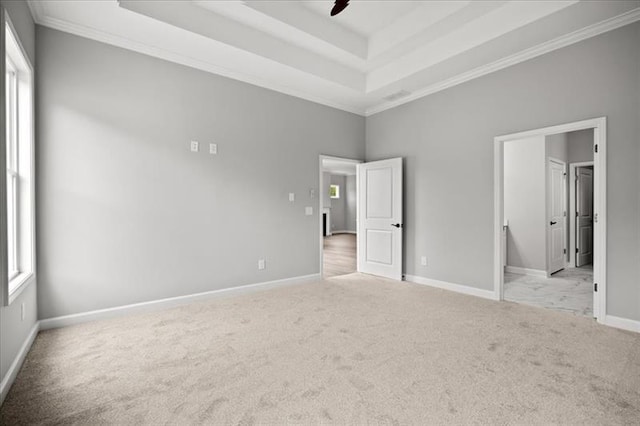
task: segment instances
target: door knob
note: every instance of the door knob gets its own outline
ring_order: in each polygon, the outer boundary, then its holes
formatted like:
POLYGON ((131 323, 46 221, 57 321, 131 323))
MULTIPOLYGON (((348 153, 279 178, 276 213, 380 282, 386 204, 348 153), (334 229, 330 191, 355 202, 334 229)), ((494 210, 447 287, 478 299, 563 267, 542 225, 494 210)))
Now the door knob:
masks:
POLYGON ((550 225, 554 225, 558 222, 555 221, 552 221, 551 220, 550 225))
POLYGON ((391 224, 391 226, 393 226, 397 228, 402 228, 403 226, 404 225, 397 223, 399 224, 391 224))

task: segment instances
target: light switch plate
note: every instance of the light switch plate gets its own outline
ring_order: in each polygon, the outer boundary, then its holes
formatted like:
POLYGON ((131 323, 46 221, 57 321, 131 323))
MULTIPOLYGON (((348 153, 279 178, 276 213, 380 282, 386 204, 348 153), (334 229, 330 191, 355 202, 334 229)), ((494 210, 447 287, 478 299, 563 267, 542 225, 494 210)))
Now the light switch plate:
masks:
POLYGON ((266 267, 266 263, 264 259, 259 259, 258 262, 258 269, 260 270, 264 270, 266 267))
POLYGON ((421 266, 427 266, 427 258, 426 256, 422 256, 421 259, 421 266))
POLYGON ((305 208, 305 215, 309 216, 313 215, 313 208, 309 206, 308 206, 306 207, 305 208))
POLYGON ((289 200, 290 202, 294 202, 295 200, 295 193, 291 192, 290 194, 289 192, 289 200))
POLYGON ((217 148, 217 144, 215 143, 210 143, 209 146, 209 153, 213 155, 216 155, 218 152, 217 148))
POLYGON ((195 141, 191 141, 190 144, 190 148, 192 152, 198 152, 199 150, 199 142, 195 141))

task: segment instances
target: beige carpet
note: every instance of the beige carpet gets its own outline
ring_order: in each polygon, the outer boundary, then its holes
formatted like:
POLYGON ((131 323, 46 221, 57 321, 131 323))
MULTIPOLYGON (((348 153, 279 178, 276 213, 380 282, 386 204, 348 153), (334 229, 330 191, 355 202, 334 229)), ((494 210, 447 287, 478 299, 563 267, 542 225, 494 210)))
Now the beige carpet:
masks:
POLYGON ((354 274, 319 282, 201 303, 161 312, 41 332, 1 410, 0 424, 25 424, 391 424, 640 424, 640 335, 601 326, 586 318, 505 302, 494 302, 408 283, 400 283, 354 274))

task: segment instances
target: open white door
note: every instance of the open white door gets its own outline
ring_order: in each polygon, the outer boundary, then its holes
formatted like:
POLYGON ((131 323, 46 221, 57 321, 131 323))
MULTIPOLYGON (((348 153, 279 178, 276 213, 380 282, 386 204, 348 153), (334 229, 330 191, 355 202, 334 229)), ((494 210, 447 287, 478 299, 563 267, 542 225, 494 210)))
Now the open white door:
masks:
POLYGON ((584 167, 576 168, 577 179, 576 188, 576 207, 576 233, 577 241, 576 266, 577 267, 592 263, 593 259, 593 171, 584 167))
POLYGON ((548 171, 549 175, 548 180, 547 202, 548 216, 548 275, 565 268, 565 249, 566 229, 565 225, 566 217, 566 164, 554 159, 549 159, 548 166, 548 171))
POLYGON ((403 226, 402 198, 403 186, 402 158, 395 158, 386 160, 357 164, 358 187, 357 262, 359 272, 381 276, 397 280, 402 280, 402 248, 403 226))

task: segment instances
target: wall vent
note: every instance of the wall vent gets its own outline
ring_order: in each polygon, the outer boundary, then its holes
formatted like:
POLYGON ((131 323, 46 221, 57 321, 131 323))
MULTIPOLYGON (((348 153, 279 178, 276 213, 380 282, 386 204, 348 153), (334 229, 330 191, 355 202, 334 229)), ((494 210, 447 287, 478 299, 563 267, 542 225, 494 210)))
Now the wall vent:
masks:
POLYGON ((401 90, 399 91, 394 93, 383 98, 384 100, 389 101, 394 101, 401 98, 405 97, 411 94, 411 92, 405 90, 401 90))

